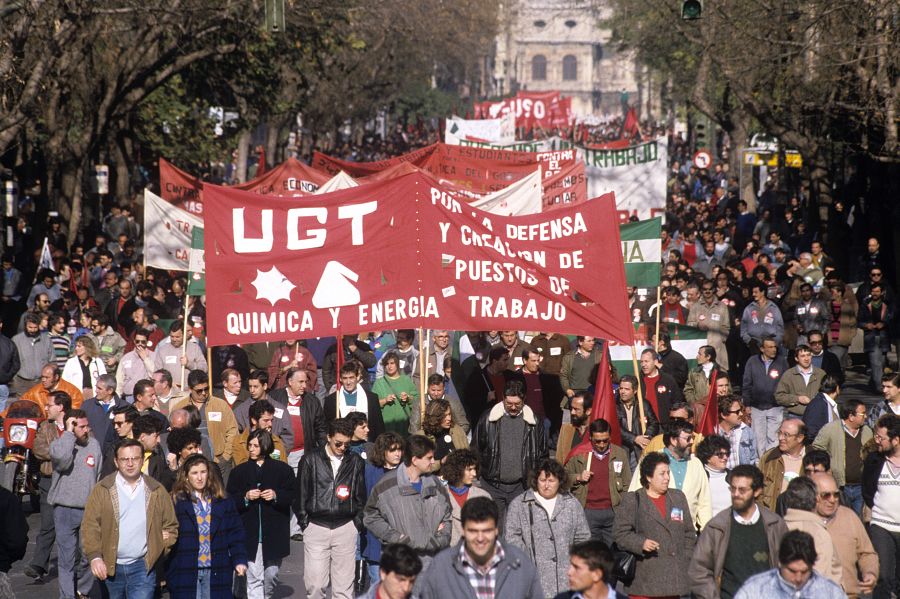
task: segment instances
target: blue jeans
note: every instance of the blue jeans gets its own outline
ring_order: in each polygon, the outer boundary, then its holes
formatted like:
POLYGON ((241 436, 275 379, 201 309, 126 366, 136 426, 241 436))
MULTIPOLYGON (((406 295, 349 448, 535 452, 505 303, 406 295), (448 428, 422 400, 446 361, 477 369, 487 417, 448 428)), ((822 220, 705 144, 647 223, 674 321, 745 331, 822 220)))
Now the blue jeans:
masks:
POLYGON ((369 588, 370 588, 380 582, 380 563, 367 560, 367 567, 369 575, 369 588))
POLYGON ((211 568, 198 568, 197 589, 196 599, 210 599, 211 595, 210 592, 211 568))
POLYGON ((863 504, 862 492, 860 484, 848 484, 841 488, 846 507, 847 506, 854 510, 857 515, 861 517, 863 504))
POLYGON ((111 599, 153 599, 156 584, 155 571, 147 572, 143 558, 129 564, 116 564, 115 575, 107 578, 104 583, 111 599))
POLYGON ((8 385, 0 384, 0 412, 5 411, 6 407, 9 397, 9 389, 8 385))

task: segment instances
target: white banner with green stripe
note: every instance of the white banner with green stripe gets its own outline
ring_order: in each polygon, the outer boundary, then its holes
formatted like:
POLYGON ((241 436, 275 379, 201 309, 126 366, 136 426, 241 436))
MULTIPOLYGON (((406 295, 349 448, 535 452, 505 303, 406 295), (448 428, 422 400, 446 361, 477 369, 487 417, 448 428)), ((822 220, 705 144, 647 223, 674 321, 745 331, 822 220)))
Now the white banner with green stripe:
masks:
POLYGON ((649 220, 620 225, 620 235, 625 266, 626 281, 629 286, 644 288, 654 288, 660 285, 661 257, 661 232, 662 220, 660 216, 649 220))
MULTIPOLYGON (((684 356, 688 362, 689 368, 696 367, 696 355, 700 347, 707 344, 706 332, 698 328, 670 323, 660 323, 667 328, 663 329, 671 336, 672 348, 684 356)), ((628 345, 622 345, 610 342, 610 352, 611 360, 620 375, 634 373, 631 349, 628 345)), ((644 324, 635 323, 635 346, 638 359, 642 350, 651 346, 648 336, 650 329, 644 324)))

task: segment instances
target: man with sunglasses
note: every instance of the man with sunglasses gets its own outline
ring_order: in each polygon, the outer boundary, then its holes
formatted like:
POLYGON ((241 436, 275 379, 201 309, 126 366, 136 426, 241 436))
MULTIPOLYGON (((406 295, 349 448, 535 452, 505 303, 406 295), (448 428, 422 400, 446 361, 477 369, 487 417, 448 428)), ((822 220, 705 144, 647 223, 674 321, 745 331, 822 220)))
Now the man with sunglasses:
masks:
POLYGON ((150 332, 144 329, 137 329, 133 336, 134 349, 123 356, 116 371, 116 392, 127 400, 133 397, 135 384, 140 380, 149 379, 154 371, 154 354, 149 345, 150 332))
POLYGON ((358 454, 349 450, 354 428, 347 419, 337 418, 327 423, 327 445, 306 451, 299 466, 297 498, 294 503, 294 511, 304 536, 304 580, 307 599, 323 599, 329 586, 334 599, 348 599, 352 598, 358 533, 363 527, 363 512, 366 503, 365 462, 358 454))
POLYGON ((842 583, 844 590, 851 599, 855 599, 861 593, 871 593, 878 578, 879 566, 878 557, 862 522, 853 510, 840 504, 841 495, 834 477, 826 473, 818 473, 811 476, 816 485, 817 491, 816 513, 823 520, 835 547, 843 570, 842 583))
POLYGON ((731 469, 739 465, 755 464, 758 460, 758 453, 756 445, 756 439, 752 429, 743 422, 742 417, 744 406, 739 396, 729 395, 718 398, 718 407, 719 419, 715 434, 723 436, 730 443, 730 453, 727 463, 727 469, 731 469))
POLYGON ((231 468, 232 449, 234 440, 238 433, 237 422, 233 413, 227 402, 223 399, 211 396, 211 392, 207 373, 202 370, 193 370, 188 374, 187 381, 190 395, 171 406, 171 410, 176 410, 192 404, 200 413, 201 417, 200 432, 207 434, 213 446, 214 460, 223 471, 223 478, 227 479, 227 475, 231 468))
POLYGON ((701 286, 701 297, 699 301, 692 305, 687 318, 687 325, 699 328, 707 332, 707 343, 714 348, 719 363, 725 369, 729 369, 729 361, 726 343, 731 327, 728 306, 717 297, 713 280, 705 280, 701 286))

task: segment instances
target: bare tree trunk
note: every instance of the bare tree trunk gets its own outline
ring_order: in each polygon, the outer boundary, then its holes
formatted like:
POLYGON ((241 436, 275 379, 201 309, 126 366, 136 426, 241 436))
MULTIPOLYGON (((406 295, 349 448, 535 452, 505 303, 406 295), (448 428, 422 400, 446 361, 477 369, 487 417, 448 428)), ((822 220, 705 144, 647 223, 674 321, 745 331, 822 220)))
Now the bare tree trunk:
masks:
POLYGON ((63 176, 63 190, 66 196, 70 198, 70 213, 68 219, 68 231, 67 242, 70 247, 74 244, 82 223, 83 195, 83 188, 84 160, 80 160, 74 167, 72 171, 66 171, 63 176))
POLYGON ((251 137, 251 130, 243 130, 238 139, 236 174, 236 181, 239 183, 244 183, 247 179, 247 163, 249 154, 251 137))
POLYGON ((119 205, 123 205, 131 202, 130 159, 130 139, 122 132, 117 132, 113 146, 113 157, 116 163, 115 170, 116 174, 115 195, 116 200, 119 205))

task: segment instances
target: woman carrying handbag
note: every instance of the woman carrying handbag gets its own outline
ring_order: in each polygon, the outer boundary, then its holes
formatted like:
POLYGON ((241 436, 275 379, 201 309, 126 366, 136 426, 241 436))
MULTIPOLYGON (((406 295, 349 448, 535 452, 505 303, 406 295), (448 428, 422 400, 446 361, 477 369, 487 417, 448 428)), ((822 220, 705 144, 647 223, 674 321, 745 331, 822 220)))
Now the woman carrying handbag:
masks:
POLYGON ((167 564, 166 579, 171 599, 232 599, 232 574, 243 576, 247 570, 247 559, 244 544, 243 527, 232 500, 226 497, 218 470, 200 453, 189 457, 179 470, 172 492, 179 528, 177 541, 173 548, 167 564))
MULTIPOLYGON (((643 488, 623 496, 622 502, 616 511, 614 527, 614 539, 618 549, 636 555, 634 579, 624 589, 632 599, 655 598, 677 598, 691 592, 687 572, 697 535, 685 496, 681 491, 669 488, 669 458, 661 453, 649 453, 639 465, 640 482, 643 488)), ((620 557, 617 566, 624 561, 620 557)))

